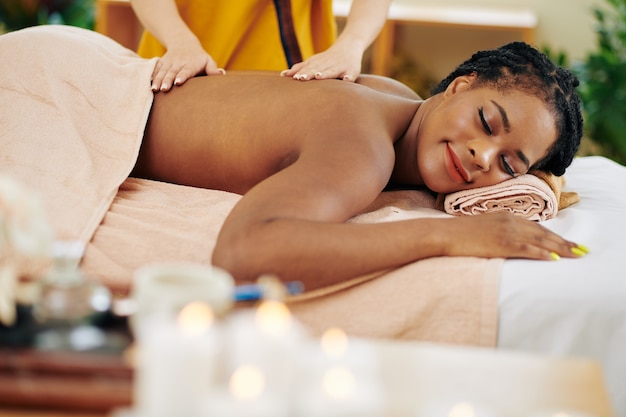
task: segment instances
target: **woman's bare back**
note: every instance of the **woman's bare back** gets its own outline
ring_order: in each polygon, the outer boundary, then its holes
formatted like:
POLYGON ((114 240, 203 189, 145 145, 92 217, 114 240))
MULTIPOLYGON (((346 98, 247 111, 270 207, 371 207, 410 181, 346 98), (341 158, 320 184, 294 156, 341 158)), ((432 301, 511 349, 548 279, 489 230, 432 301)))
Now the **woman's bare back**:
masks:
MULTIPOLYGON (((270 73, 230 73, 225 76, 197 77, 169 92, 156 94, 139 157, 133 175, 186 185, 244 193, 261 181, 295 162, 304 150, 339 141, 347 142, 376 139, 384 142, 384 149, 404 131, 416 109, 414 100, 383 93, 361 85, 331 80, 322 82, 308 83, 299 82, 270 73)), ((412 93, 399 89, 409 98, 412 93)), ((333 146, 327 146, 327 152, 333 152, 333 146)))

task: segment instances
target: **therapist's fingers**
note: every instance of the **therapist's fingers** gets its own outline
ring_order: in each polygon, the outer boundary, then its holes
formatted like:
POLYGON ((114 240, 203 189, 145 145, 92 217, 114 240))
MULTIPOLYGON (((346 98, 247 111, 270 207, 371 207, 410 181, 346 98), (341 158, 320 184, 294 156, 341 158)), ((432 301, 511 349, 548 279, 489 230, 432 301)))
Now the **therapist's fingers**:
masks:
POLYGON ((162 69, 162 65, 161 60, 158 60, 151 76, 151 89, 154 93, 155 92, 159 91, 160 88, 165 74, 162 69))
MULTIPOLYGON (((174 81, 176 78, 177 72, 172 71, 168 71, 162 79, 162 80, 160 84, 159 91, 165 92, 170 90, 174 85, 174 81)), ((181 82, 179 85, 182 84, 181 82)))
POLYGON ((200 74, 211 75, 225 75, 225 70, 218 67, 212 59, 209 59, 203 70, 198 70, 197 66, 190 65, 186 65, 176 72, 169 72, 163 80, 163 85, 160 91, 168 91, 163 89, 165 88, 170 89, 170 87, 183 85, 186 81, 200 74), (174 74, 172 81, 171 74, 174 74))
POLYGON ((215 62, 211 57, 207 55, 207 63, 206 61, 204 72, 208 75, 225 75, 226 71, 222 68, 219 68, 215 62))
POLYGON ((197 75, 202 74, 212 75, 217 74, 222 74, 225 72, 218 68, 213 59, 207 53, 195 54, 186 54, 178 52, 167 52, 156 64, 153 73, 151 89, 155 92, 160 91, 164 92, 168 91, 174 86, 182 85, 189 79, 197 75))
POLYGON ((288 76, 300 81, 334 79, 340 79, 346 81, 353 82, 360 76, 362 55, 356 49, 345 43, 340 44, 336 43, 327 50, 323 52, 316 54, 304 61, 293 65, 290 69, 283 71, 280 75, 288 76))
POLYGON ((340 79, 345 81, 354 82, 360 74, 359 69, 348 69, 341 67, 334 66, 324 67, 313 67, 309 65, 294 65, 291 69, 282 71, 280 76, 290 77, 300 81, 332 79, 340 79))
POLYGON ((164 91, 169 91, 174 84, 174 81, 180 71, 181 67, 180 65, 175 65, 171 62, 163 59, 160 59, 157 63, 153 72, 151 88, 153 92, 164 91))

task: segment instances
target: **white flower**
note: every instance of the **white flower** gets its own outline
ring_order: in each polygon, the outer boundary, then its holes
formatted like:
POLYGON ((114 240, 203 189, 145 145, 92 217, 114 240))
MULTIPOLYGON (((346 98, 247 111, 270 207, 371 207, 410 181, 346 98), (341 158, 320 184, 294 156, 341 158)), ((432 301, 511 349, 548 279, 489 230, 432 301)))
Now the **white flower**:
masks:
POLYGON ((32 270, 33 265, 50 258, 53 239, 53 233, 38 195, 9 177, 0 175, 0 322, 6 325, 12 324, 15 318, 15 295, 18 279, 25 271, 32 270))
POLYGON ((16 272, 12 265, 6 265, 0 264, 0 323, 9 326, 15 321, 16 312, 14 299, 16 290, 16 272))

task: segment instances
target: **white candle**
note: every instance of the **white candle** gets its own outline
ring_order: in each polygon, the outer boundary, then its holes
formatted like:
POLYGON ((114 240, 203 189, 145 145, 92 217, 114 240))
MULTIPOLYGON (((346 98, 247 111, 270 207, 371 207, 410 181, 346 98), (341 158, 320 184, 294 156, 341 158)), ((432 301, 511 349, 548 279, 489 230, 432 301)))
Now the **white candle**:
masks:
POLYGON ((263 301, 256 309, 233 314, 228 318, 229 340, 229 368, 231 372, 244 364, 258 366, 263 373, 270 391, 286 395, 291 388, 295 369, 294 365, 295 361, 294 357, 303 341, 303 332, 294 319, 284 303, 276 301, 263 301))
POLYGON ((296 398, 295 410, 298 417, 378 417, 384 414, 384 403, 382 393, 383 388, 378 381, 372 378, 356 379, 353 373, 348 368, 340 367, 332 367, 327 370, 321 379, 315 379, 302 385, 296 398))
POLYGON ((195 301, 182 309, 177 322, 164 316, 154 316, 142 321, 142 339, 139 346, 138 365, 135 382, 134 401, 138 416, 143 417, 170 417, 174 416, 199 417, 206 415, 206 400, 210 394, 215 367, 216 343, 215 336, 211 330, 212 316, 210 306, 195 301))
POLYGON ((333 328, 325 332, 317 346, 302 349, 301 369, 296 398, 295 409, 298 417, 371 417, 383 415, 384 410, 384 394, 377 373, 376 357, 373 351, 363 344, 351 343, 341 329, 333 328))
POLYGON ((591 417, 591 415, 583 412, 571 410, 539 410, 531 414, 531 417, 591 417))
POLYGON ((433 399, 432 401, 420 406, 416 414, 416 417, 499 417, 503 416, 502 413, 496 412, 493 408, 481 403, 466 401, 454 401, 449 399, 445 400, 441 399, 433 399))
POLYGON ((210 305, 215 315, 219 317, 225 315, 230 309, 233 303, 234 293, 234 280, 230 274, 216 267, 190 263, 171 263, 165 262, 145 265, 135 271, 131 294, 137 310, 130 318, 130 326, 137 338, 142 339, 141 330, 146 327, 142 325, 141 321, 157 315, 176 315, 182 307, 193 301, 201 301, 210 305))
POLYGON ((321 338, 320 343, 323 352, 330 358, 340 359, 344 357, 348 349, 348 338, 345 332, 341 329, 337 327, 331 327, 324 332, 321 338))
POLYGON ((229 380, 228 389, 223 388, 214 392, 208 403, 207 410, 207 416, 216 417, 289 417, 288 397, 267 389, 265 374, 259 367, 252 365, 243 365, 234 371, 229 380))

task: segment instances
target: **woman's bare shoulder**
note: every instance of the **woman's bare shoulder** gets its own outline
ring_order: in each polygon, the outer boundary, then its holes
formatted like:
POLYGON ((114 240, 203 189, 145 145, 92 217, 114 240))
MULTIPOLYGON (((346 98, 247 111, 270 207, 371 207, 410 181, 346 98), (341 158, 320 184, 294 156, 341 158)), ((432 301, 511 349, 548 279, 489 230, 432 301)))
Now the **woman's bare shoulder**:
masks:
POLYGON ((364 74, 359 77, 356 82, 360 84, 381 92, 401 97, 416 100, 421 100, 421 97, 409 87, 403 83, 394 79, 387 77, 369 74, 364 74))

